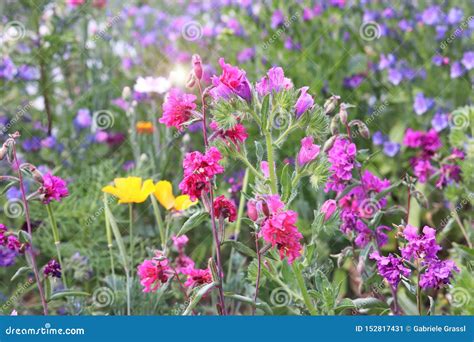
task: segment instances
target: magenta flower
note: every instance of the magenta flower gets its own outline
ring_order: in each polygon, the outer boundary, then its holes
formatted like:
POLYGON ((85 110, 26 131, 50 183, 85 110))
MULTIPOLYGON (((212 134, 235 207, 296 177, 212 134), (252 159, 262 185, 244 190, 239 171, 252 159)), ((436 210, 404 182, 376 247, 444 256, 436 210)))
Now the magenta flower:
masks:
POLYGON ((171 238, 173 242, 173 244, 177 251, 183 251, 189 240, 189 239, 186 235, 183 235, 179 236, 172 236, 171 238))
POLYGON ((145 259, 137 268, 137 272, 140 279, 140 284, 144 287, 143 292, 153 292, 157 291, 162 284, 166 283, 172 274, 172 271, 169 265, 169 261, 163 255, 161 251, 156 251, 154 259, 145 259))
POLYGON ((299 89, 301 92, 299 98, 298 98, 294 107, 295 108, 296 116, 299 117, 307 110, 313 106, 314 102, 313 98, 306 91, 310 88, 308 87, 303 87, 299 89))
POLYGON ((343 190, 347 182, 352 179, 352 169, 353 171, 356 152, 356 146, 348 140, 343 138, 337 138, 328 153, 328 159, 331 164, 330 168, 331 174, 328 182, 325 188, 325 192, 328 192, 332 190, 338 192, 343 190))
POLYGON ((320 151, 320 147, 319 145, 313 144, 313 137, 309 136, 304 138, 301 141, 301 148, 298 154, 298 161, 301 166, 314 160, 318 155, 320 151))
POLYGON ((453 272, 458 272, 460 271, 453 261, 449 260, 431 260, 427 265, 427 269, 421 275, 419 284, 423 289, 432 288, 438 289, 450 283, 451 280, 454 276, 453 272))
POLYGON ((329 199, 331 200, 326 200, 321 207, 321 212, 325 214, 324 219, 326 221, 330 218, 337 209, 337 203, 335 200, 329 199))
POLYGON ((213 87, 210 91, 211 96, 215 99, 222 98, 229 99, 232 94, 234 94, 242 98, 248 102, 252 101, 251 100, 251 94, 250 85, 246 77, 246 73, 242 70, 237 67, 225 63, 224 58, 220 58, 219 63, 222 69, 222 73, 219 77, 215 76, 212 77, 212 81, 213 87))
POLYGON ((42 203, 47 204, 54 200, 60 202, 62 198, 66 198, 69 194, 67 186, 65 181, 59 177, 54 176, 49 172, 43 176, 43 185, 40 187, 39 192, 42 198, 42 203))
POLYGON ((232 143, 237 146, 241 143, 245 142, 248 136, 246 129, 243 125, 238 123, 233 127, 227 130, 220 129, 216 121, 210 123, 210 128, 215 132, 218 137, 227 142, 228 146, 232 143))
POLYGON ((403 257, 407 259, 415 258, 416 259, 422 259, 427 260, 436 259, 437 253, 441 248, 436 241, 436 230, 426 225, 423 229, 422 234, 418 235, 418 229, 408 224, 403 231, 403 234, 408 243, 402 248, 400 248, 403 257))
POLYGON ((262 79, 256 85, 256 89, 259 95, 263 97, 271 92, 279 92, 283 90, 287 90, 293 88, 293 84, 291 79, 284 77, 284 70, 280 67, 273 67, 268 71, 266 76, 262 77, 262 79))
POLYGON ((61 267, 59 263, 54 259, 51 259, 47 264, 44 269, 43 272, 46 277, 50 277, 49 276, 57 278, 61 278, 62 273, 61 272, 61 267))
POLYGON ((236 220, 237 214, 237 210, 235 205, 232 201, 228 199, 223 195, 221 195, 214 199, 213 207, 215 216, 219 218, 225 219, 227 218, 229 222, 233 222, 236 220))
POLYGON ((163 104, 163 116, 159 120, 159 122, 164 124, 168 127, 176 127, 179 131, 183 131, 183 124, 187 122, 191 118, 193 109, 194 111, 197 105, 193 102, 196 100, 196 95, 183 93, 180 89, 176 88, 172 88, 166 96, 165 100, 163 104))
POLYGON ((184 285, 187 287, 192 288, 212 282, 212 275, 209 269, 198 269, 190 268, 184 273, 187 275, 187 279, 184 285))
POLYGON ((381 276, 386 279, 388 283, 392 286, 392 288, 396 289, 403 276, 404 277, 408 277, 411 273, 410 269, 406 268, 403 264, 402 260, 390 254, 386 257, 382 256, 377 252, 373 252, 370 256, 370 258, 376 260, 377 264, 378 271, 381 276))
POLYGON ((184 170, 184 178, 179 186, 183 193, 189 195, 192 201, 194 201, 201 196, 204 191, 206 193, 210 191, 210 187, 209 183, 215 175, 225 172, 224 169, 219 163, 222 157, 219 151, 216 147, 212 147, 204 154, 197 151, 186 154, 183 164, 184 170))

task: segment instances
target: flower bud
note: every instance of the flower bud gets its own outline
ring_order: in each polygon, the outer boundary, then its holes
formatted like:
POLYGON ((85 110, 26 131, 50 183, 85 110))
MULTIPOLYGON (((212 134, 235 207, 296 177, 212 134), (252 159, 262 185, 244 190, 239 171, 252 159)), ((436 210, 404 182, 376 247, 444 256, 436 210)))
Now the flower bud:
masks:
POLYGON ((122 97, 124 100, 128 100, 131 96, 131 91, 130 87, 126 86, 125 88, 124 86, 122 93, 122 97))
POLYGON ((334 110, 337 106, 340 99, 340 96, 336 95, 332 95, 329 99, 326 100, 323 107, 324 109, 324 113, 327 115, 333 112, 334 110))
POLYGON ((192 72, 191 72, 188 78, 188 80, 186 84, 186 87, 189 88, 193 88, 195 84, 196 78, 192 72))
POLYGON ((328 149, 331 149, 335 141, 338 136, 336 134, 326 141, 323 147, 323 152, 326 152, 330 150, 328 149))
POLYGON ((346 125, 347 123, 347 119, 348 117, 346 105, 343 102, 340 106, 339 115, 340 120, 342 124, 346 125))
POLYGON ((249 218, 253 221, 256 221, 258 218, 258 214, 255 200, 249 200, 247 204, 247 214, 249 218))
POLYGON ((336 135, 339 134, 339 130, 338 115, 335 115, 331 121, 330 126, 330 131, 332 135, 336 135))
POLYGON ((195 54, 192 57, 192 61, 194 74, 197 79, 200 81, 203 75, 203 71, 201 58, 199 55, 195 54))

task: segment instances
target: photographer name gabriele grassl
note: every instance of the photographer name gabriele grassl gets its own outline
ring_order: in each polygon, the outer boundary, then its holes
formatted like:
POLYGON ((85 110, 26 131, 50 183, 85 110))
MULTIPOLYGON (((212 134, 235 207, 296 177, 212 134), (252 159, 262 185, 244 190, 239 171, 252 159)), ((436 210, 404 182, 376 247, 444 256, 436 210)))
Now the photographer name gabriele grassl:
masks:
POLYGON ((463 333, 467 331, 466 325, 459 326, 449 325, 443 325, 445 326, 437 325, 415 325, 411 328, 413 332, 418 332, 427 333, 425 332, 434 333, 446 332, 455 333, 463 333))

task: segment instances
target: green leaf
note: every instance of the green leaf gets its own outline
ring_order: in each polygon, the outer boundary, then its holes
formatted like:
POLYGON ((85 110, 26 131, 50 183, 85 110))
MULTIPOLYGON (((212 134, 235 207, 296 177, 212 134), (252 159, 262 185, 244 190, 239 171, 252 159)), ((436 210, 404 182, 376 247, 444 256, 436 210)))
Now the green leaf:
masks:
POLYGON ((215 282, 204 285, 198 289, 196 293, 191 299, 190 303, 183 313, 183 316, 189 315, 191 314, 193 310, 207 292, 216 286, 215 282))
POLYGON ((231 240, 227 240, 222 243, 223 245, 228 244, 241 253, 245 255, 253 258, 257 258, 257 256, 256 252, 247 246, 242 243, 238 241, 231 240))
POLYGON ((22 266, 24 267, 20 267, 12 277, 10 280, 10 281, 14 281, 16 279, 20 276, 24 274, 32 271, 32 268, 28 266, 22 266))
POLYGON ((289 167, 290 164, 286 164, 283 169, 282 171, 281 178, 281 185, 282 201, 286 203, 290 194, 291 190, 291 181, 289 167))
POLYGON ((195 213, 190 217, 188 219, 183 225, 177 235, 178 236, 184 235, 185 234, 198 226, 205 221, 208 216, 208 212, 203 212, 199 211, 195 213))
POLYGON ((90 296, 90 294, 86 292, 80 291, 66 290, 64 291, 56 292, 53 294, 51 296, 48 300, 48 302, 55 300, 63 299, 64 298, 69 297, 86 296, 90 296))
POLYGON ((107 199, 107 195, 105 193, 103 202, 104 204, 106 218, 109 222, 117 244, 122 261, 123 266, 125 270, 128 270, 128 261, 127 254, 124 242, 116 221, 109 207, 107 199))
POLYGON ((267 123, 269 108, 270 98, 270 94, 267 94, 263 99, 262 103, 260 116, 263 124, 265 126, 266 121, 267 123))
POLYGON ((29 233, 23 230, 20 230, 18 234, 19 240, 22 243, 30 243, 31 245, 31 237, 29 233))
POLYGON ((379 308, 388 308, 388 304, 376 298, 372 297, 367 297, 365 298, 358 298, 353 300, 353 302, 356 308, 360 309, 379 308))
POLYGON ((232 299, 238 301, 243 302, 259 309, 260 309, 266 313, 266 314, 270 315, 274 314, 270 306, 265 302, 261 301, 257 301, 257 303, 254 302, 254 299, 240 295, 229 292, 224 292, 224 296, 232 299))

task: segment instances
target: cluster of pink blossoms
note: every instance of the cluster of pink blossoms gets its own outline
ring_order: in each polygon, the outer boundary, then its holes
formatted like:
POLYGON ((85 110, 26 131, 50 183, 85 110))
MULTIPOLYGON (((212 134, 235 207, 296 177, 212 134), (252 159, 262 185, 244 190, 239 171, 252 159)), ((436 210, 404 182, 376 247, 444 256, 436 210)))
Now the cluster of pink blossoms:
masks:
POLYGON ((276 92, 277 93, 283 90, 287 90, 293 88, 293 84, 291 79, 285 77, 283 69, 280 67, 274 67, 269 69, 266 76, 262 77, 261 81, 256 84, 256 89, 258 94, 262 97, 272 92, 276 92))
POLYGON ((3 246, 14 252, 18 253, 22 253, 24 250, 24 248, 22 248, 22 245, 17 236, 13 234, 13 232, 8 231, 7 227, 5 225, 1 224, 0 225, 0 246, 3 246))
POLYGON ((287 258, 290 264, 301 255, 302 248, 300 241, 303 237, 296 226, 298 216, 296 212, 291 210, 285 210, 284 204, 280 199, 279 195, 267 195, 262 199, 249 201, 247 205, 248 213, 249 218, 261 224, 260 236, 267 242, 278 249, 281 259, 287 258))
POLYGON ((223 173, 224 169, 219 163, 221 159, 221 154, 217 148, 212 147, 204 154, 196 151, 186 154, 183 162, 184 174, 184 178, 179 185, 179 187, 183 193, 189 195, 192 201, 194 201, 200 197, 201 197, 202 193, 208 193, 210 190, 210 182, 215 175, 223 173))
POLYGON ((354 167, 356 152, 357 152, 355 144, 351 143, 348 139, 342 138, 337 138, 328 153, 328 159, 331 164, 330 168, 331 174, 325 188, 325 192, 334 191, 339 192, 343 190, 347 184, 352 178, 352 171, 354 167))
POLYGON ((187 122, 191 118, 193 109, 194 111, 197 105, 193 102, 196 100, 196 95, 183 93, 180 89, 176 88, 172 88, 167 95, 163 104, 163 116, 159 120, 159 122, 164 124, 168 127, 176 127, 179 131, 183 131, 183 124, 187 122))
POLYGON ((238 123, 232 128, 226 130, 219 128, 217 122, 213 121, 209 126, 214 132, 215 136, 225 141, 228 145, 233 144, 238 148, 240 144, 244 142, 248 138, 248 134, 245 127, 242 124, 238 123))
POLYGON ((142 264, 137 267, 137 272, 140 279, 140 284, 144 287, 143 292, 154 292, 165 283, 166 283, 173 274, 173 273, 168 260, 161 251, 156 251, 154 259, 148 259, 144 260, 142 264))
POLYGON ((233 222, 236 220, 237 216, 237 210, 235 205, 232 200, 226 198, 226 197, 222 195, 217 197, 214 201, 213 206, 214 213, 217 218, 228 219, 229 222, 233 222))
POLYGON ((39 193, 43 203, 46 204, 50 203, 53 200, 60 202, 62 198, 67 197, 69 194, 67 186, 66 181, 59 177, 55 176, 48 172, 42 177, 43 181, 42 185, 39 190, 39 193))

